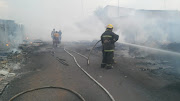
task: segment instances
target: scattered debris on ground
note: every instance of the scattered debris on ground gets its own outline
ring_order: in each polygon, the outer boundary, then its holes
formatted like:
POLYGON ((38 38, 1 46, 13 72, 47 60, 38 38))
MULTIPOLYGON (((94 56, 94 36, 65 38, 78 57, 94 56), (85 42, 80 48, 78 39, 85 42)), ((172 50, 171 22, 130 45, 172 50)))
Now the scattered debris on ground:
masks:
POLYGON ((0 94, 1 94, 6 86, 17 74, 15 72, 16 70, 21 69, 21 66, 22 68, 24 64, 25 65, 30 56, 30 54, 40 46, 43 45, 43 42, 38 40, 38 43, 36 40, 34 43, 30 43, 26 42, 22 44, 19 45, 18 49, 12 49, 11 51, 7 50, 9 51, 0 51, 0 94))

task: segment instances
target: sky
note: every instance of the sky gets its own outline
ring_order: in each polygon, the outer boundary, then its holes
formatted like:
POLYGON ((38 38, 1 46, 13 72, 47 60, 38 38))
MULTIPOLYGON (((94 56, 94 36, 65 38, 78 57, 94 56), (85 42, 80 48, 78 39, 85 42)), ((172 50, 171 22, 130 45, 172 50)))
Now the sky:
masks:
POLYGON ((64 14, 70 15, 67 12, 70 12, 72 17, 75 18, 77 18, 83 15, 84 16, 88 16, 93 14, 94 10, 96 10, 97 7, 104 7, 107 5, 111 5, 118 6, 118 1, 119 1, 119 5, 120 7, 124 7, 140 9, 163 9, 180 10, 180 0, 4 0, 0 0, 0 18, 15 19, 14 14, 12 14, 12 12, 17 14, 19 13, 23 13, 29 11, 32 13, 31 11, 33 11, 33 13, 39 13, 46 10, 46 13, 55 11, 57 8, 61 14, 61 10, 64 14))
MULTIPOLYGON (((29 36, 35 37, 40 35, 45 39, 47 36, 49 40, 49 34, 53 28, 60 29, 64 32, 66 32, 66 34, 64 34, 64 39, 69 40, 73 40, 72 38, 68 38, 70 37, 74 34, 81 36, 80 40, 81 38, 82 40, 85 32, 80 32, 76 30, 81 30, 76 26, 73 24, 77 22, 82 22, 86 19, 91 16, 93 16, 93 12, 99 7, 104 7, 107 5, 111 5, 118 6, 118 0, 0 0, 0 19, 7 19, 14 20, 18 23, 23 24, 26 26, 27 34, 29 34, 29 36)), ((119 0, 119 5, 120 7, 124 7, 140 9, 167 9, 180 10, 180 0, 165 0, 166 2, 163 0, 119 0)), ((88 27, 94 26, 93 24, 97 22, 98 22, 100 26, 99 27, 100 31, 95 32, 90 30, 89 34, 90 33, 98 33, 104 31, 104 26, 94 17, 95 18, 91 18, 92 23, 91 21, 88 27)), ((94 38, 99 38, 97 37, 91 37, 94 38)))
POLYGON ((0 18, 15 19, 14 14, 11 13, 23 13, 29 11, 32 13, 31 11, 33 11, 33 13, 38 13, 46 10, 46 13, 55 11, 57 9, 60 11, 58 12, 64 11, 63 14, 65 14, 70 15, 66 12, 70 12, 72 14, 70 14, 73 18, 77 18, 83 15, 84 16, 88 16, 93 14, 94 10, 96 10, 97 7, 104 7, 107 5, 111 5, 118 6, 118 1, 119 1, 119 5, 120 7, 124 7, 140 9, 163 9, 180 10, 180 0, 4 0, 0 0, 0 18), (73 13, 73 17, 72 15, 73 13))
MULTIPOLYGON (((180 3, 180 0, 119 0, 119 6, 124 7, 132 8, 141 9, 149 9, 158 10, 156 9, 162 10, 166 9, 173 10, 180 10, 180 5, 179 7, 180 3)), ((106 0, 110 2, 108 3, 111 5, 118 5, 118 0, 106 0)))

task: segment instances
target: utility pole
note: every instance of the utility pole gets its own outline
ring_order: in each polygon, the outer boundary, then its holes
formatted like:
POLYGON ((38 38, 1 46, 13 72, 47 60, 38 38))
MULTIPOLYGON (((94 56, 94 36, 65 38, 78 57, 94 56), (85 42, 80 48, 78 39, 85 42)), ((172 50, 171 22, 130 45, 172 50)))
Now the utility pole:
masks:
POLYGON ((81 7, 82 11, 82 16, 84 16, 84 9, 83 0, 81 0, 81 4, 82 8, 81 7))
POLYGON ((5 27, 4 29, 5 35, 5 42, 7 43, 8 42, 8 38, 7 27, 7 21, 5 19, 4 23, 5 27))
POLYGON ((120 16, 119 13, 119 0, 118 1, 118 18, 120 16))
POLYGON ((164 10, 166 10, 166 0, 164 0, 164 10))

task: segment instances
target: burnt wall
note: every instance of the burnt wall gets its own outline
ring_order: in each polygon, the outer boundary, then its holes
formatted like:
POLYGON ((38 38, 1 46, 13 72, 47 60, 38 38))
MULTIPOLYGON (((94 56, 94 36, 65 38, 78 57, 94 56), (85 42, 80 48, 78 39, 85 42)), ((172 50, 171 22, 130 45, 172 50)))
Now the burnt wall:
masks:
POLYGON ((11 20, 1 20, 0 18, 0 45, 1 49, 7 46, 5 45, 8 44, 9 44, 9 48, 10 46, 13 47, 22 42, 24 35, 24 26, 20 24, 15 23, 15 21, 11 20))

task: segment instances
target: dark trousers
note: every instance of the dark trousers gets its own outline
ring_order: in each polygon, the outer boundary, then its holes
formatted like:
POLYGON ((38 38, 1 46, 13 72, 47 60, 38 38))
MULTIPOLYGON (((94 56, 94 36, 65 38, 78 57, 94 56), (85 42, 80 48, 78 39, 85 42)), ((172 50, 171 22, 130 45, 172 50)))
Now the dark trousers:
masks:
POLYGON ((114 62, 114 52, 106 52, 102 51, 103 55, 103 56, 102 64, 108 65, 112 65, 114 62))

